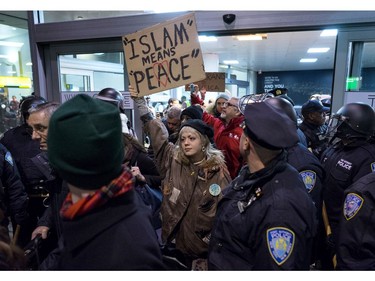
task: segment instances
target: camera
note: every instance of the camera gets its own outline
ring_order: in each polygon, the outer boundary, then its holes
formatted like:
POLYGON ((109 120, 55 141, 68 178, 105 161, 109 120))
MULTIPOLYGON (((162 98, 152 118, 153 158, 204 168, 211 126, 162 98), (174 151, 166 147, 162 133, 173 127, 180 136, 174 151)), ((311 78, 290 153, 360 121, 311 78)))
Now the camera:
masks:
POLYGON ((224 14, 223 17, 224 24, 225 23, 229 25, 232 24, 235 20, 236 19, 236 15, 234 14, 224 14))

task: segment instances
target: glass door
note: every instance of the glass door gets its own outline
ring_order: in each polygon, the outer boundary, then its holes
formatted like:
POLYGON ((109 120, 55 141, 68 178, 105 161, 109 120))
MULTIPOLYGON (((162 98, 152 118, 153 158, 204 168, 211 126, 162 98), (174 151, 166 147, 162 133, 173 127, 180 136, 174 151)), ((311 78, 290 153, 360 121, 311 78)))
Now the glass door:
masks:
POLYGON ((336 57, 334 83, 334 91, 332 103, 332 112, 337 112, 343 104, 354 102, 363 102, 375 107, 375 28, 360 28, 340 31, 338 35, 337 52, 336 57))

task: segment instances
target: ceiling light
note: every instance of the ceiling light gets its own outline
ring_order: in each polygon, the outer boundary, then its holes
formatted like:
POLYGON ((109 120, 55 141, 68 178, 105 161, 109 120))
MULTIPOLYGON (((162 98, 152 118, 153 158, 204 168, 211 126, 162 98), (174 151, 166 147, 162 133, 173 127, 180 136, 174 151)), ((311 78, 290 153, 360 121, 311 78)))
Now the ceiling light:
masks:
POLYGON ((199 37, 198 35, 199 41, 200 42, 215 42, 217 41, 217 37, 213 36, 200 35, 199 37))
POLYGON ((319 35, 323 37, 330 36, 336 36, 338 31, 337 29, 325 29, 327 30, 323 30, 321 34, 319 35))
POLYGON ((234 36, 237 40, 241 41, 262 40, 267 39, 268 35, 266 34, 250 34, 248 35, 244 35, 234 36))
POLYGON ((18 48, 23 46, 24 44, 25 43, 16 42, 4 41, 0 41, 0 46, 14 47, 18 47, 18 48))
POLYGON ((324 53, 329 51, 331 49, 327 47, 328 48, 309 48, 307 52, 308 53, 324 53))
POLYGON ((315 63, 317 60, 317 58, 303 58, 299 60, 301 61, 299 62, 304 63, 315 63))
POLYGON ((239 61, 237 60, 224 60, 223 63, 229 65, 235 64, 239 64, 239 61))

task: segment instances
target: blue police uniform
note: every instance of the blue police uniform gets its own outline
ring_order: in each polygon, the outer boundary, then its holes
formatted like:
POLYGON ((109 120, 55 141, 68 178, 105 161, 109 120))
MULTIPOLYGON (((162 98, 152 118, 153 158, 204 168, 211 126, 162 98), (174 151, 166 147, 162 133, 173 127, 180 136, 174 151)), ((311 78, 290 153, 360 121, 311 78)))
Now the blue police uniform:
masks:
POLYGON ((43 214, 46 209, 44 202, 48 195, 48 192, 44 189, 46 178, 37 166, 31 159, 41 152, 38 140, 32 140, 31 135, 30 128, 27 124, 23 124, 6 132, 0 142, 10 151, 17 166, 22 181, 25 187, 27 193, 30 198, 28 208, 29 216, 27 225, 24 225, 21 229, 18 240, 18 245, 22 247, 26 246, 29 243, 32 231, 35 229, 37 221, 43 214))
POLYGON ((337 231, 337 226, 342 213, 342 206, 345 197, 344 193, 347 188, 361 177, 374 171, 375 171, 375 146, 364 140, 356 140, 355 142, 344 146, 341 141, 330 147, 324 152, 321 159, 323 167, 326 173, 326 177, 323 186, 323 199, 325 203, 328 217, 332 231, 333 239, 335 242, 337 231))
POLYGON ((308 149, 309 147, 313 153, 319 158, 326 148, 327 148, 328 144, 328 140, 325 136, 328 126, 325 124, 319 126, 303 121, 299 126, 299 128, 305 135, 308 149))
POLYGON ((11 152, 13 157, 15 161, 20 174, 22 180, 28 193, 33 191, 34 187, 40 184, 40 180, 44 178, 37 168, 31 160, 31 158, 40 153, 39 142, 38 140, 32 140, 31 137, 30 126, 23 124, 6 132, 0 142, 11 152))
POLYGON ((297 170, 287 163, 285 154, 283 152, 265 168, 252 174, 247 166, 242 169, 239 175, 224 192, 224 197, 219 204, 214 227, 211 235, 208 261, 210 270, 308 270, 310 263, 313 241, 316 231, 317 224, 315 207, 297 170))
POLYGON ((288 155, 288 163, 292 165, 301 175, 307 191, 310 195, 317 208, 318 212, 318 217, 320 217, 321 213, 320 211, 322 206, 322 185, 324 178, 325 174, 322 166, 318 158, 305 147, 301 143, 297 143, 296 145, 292 147, 287 149, 288 155))
POLYGON ((28 217, 27 209, 28 201, 28 197, 24 187, 20 179, 19 172, 10 152, 0 143, 0 224, 8 228, 9 221, 8 220, 9 214, 13 219, 15 223, 20 225, 24 224, 28 217))
POLYGON ((345 197, 338 229, 339 229, 337 245, 337 269, 342 270, 375 270, 375 218, 374 214, 375 200, 375 173, 373 172, 361 178, 345 191, 345 197))

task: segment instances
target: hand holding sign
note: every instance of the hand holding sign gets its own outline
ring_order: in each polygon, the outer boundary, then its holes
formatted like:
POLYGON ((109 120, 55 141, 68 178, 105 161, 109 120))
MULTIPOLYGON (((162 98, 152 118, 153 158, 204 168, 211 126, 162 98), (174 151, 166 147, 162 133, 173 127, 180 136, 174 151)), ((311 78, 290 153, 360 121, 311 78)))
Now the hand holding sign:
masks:
POLYGON ((197 33, 194 14, 189 14, 154 26, 129 35, 123 36, 123 43, 129 77, 130 82, 138 93, 143 96, 173 88, 192 82, 201 80, 205 78, 204 66, 197 33))

